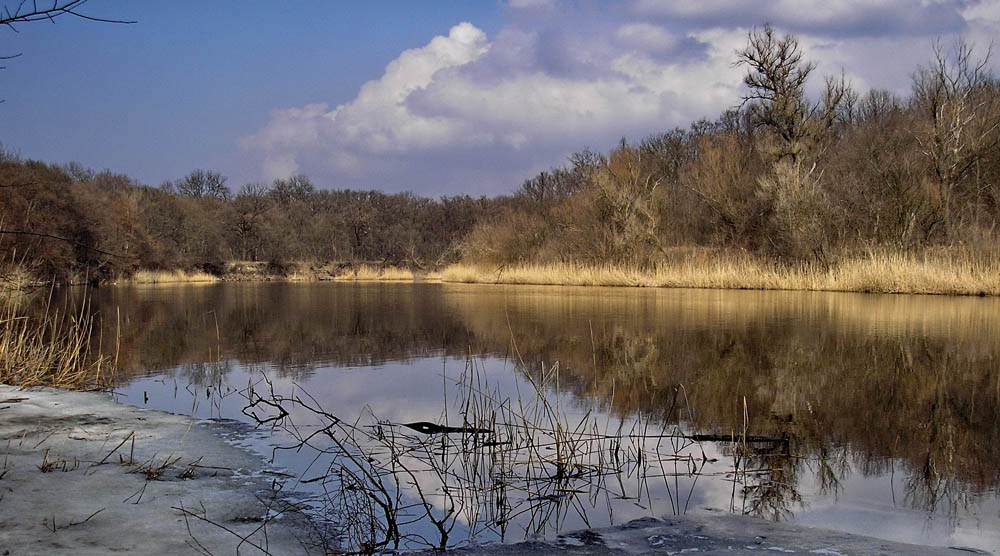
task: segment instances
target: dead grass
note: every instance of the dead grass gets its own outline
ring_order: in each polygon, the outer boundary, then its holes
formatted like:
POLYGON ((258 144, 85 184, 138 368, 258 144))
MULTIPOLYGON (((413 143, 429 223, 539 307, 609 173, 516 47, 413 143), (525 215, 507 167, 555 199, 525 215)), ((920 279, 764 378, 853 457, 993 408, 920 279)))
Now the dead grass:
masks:
POLYGON ((899 254, 877 255, 872 254, 867 257, 847 260, 829 272, 823 285, 827 289, 842 291, 853 291, 887 293, 917 293, 963 295, 1000 295, 1000 260, 983 260, 959 255, 952 257, 927 255, 921 256, 908 256, 899 254))
POLYGON ((51 386, 75 390, 104 389, 112 384, 115 373, 115 362, 92 349, 93 318, 87 313, 87 302, 83 303, 79 313, 67 314, 48 308, 39 316, 21 311, 21 303, 15 302, 11 296, 6 296, 0 304, 0 383, 18 387, 51 386))
POLYGON ((123 280, 123 283, 130 284, 184 283, 197 283, 212 282, 219 281, 217 277, 201 271, 194 271, 174 270, 170 271, 156 270, 139 270, 130 278, 123 280))
POLYGON ((817 265, 788 266, 738 255, 722 254, 717 256, 699 255, 648 270, 607 266, 570 264, 525 264, 513 266, 493 266, 462 264, 451 265, 440 272, 440 279, 445 282, 510 284, 745 289, 965 295, 1000 295, 1000 261, 981 259, 960 255, 870 254, 845 258, 829 267, 817 265))
POLYGON ((415 279, 415 275, 411 270, 395 267, 379 267, 368 265, 361 265, 352 269, 348 269, 334 277, 335 280, 360 281, 411 281, 415 279))
POLYGON ((0 295, 6 307, 16 307, 20 305, 22 301, 26 300, 35 282, 34 278, 30 274, 23 266, 15 264, 0 269, 0 295))
MULTIPOLYGON (((492 265, 461 263, 451 265, 440 271, 418 274, 405 268, 362 265, 342 270, 332 278, 339 281, 435 281, 465 283, 641 287, 823 291, 963 295, 1000 295, 1000 259, 944 251, 919 254, 891 253, 871 253, 842 257, 832 265, 805 264, 792 266, 753 257, 744 253, 713 250, 679 249, 671 253, 668 260, 653 268, 644 269, 619 266, 563 263, 546 264, 492 265)), ((219 278, 203 272, 169 271, 140 271, 124 283, 138 284, 215 282, 219 278)), ((291 281, 318 280, 318 271, 298 265, 280 279, 291 281)))

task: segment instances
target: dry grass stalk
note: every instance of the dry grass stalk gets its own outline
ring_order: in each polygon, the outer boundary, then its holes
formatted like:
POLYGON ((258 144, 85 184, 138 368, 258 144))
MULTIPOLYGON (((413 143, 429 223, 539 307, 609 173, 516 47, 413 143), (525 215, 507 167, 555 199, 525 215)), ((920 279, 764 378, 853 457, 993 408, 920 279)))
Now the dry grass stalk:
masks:
POLYGON ((396 267, 382 267, 370 265, 361 265, 353 268, 348 268, 344 270, 333 279, 338 280, 373 281, 412 281, 415 277, 414 273, 408 269, 396 267))
POLYGON ((2 298, 5 304, 17 306, 27 298, 35 281, 29 272, 22 265, 14 264, 0 269, 0 298, 2 298))
POLYGON ((115 375, 115 362, 92 349, 93 317, 88 313, 89 305, 85 300, 77 314, 62 313, 48 306, 42 314, 36 316, 21 310, 22 303, 13 295, 7 295, 0 302, 0 383, 21 387, 49 386, 78 390, 104 389, 111 384, 115 375))
POLYGON ((195 271, 173 270, 169 271, 161 270, 139 270, 131 277, 121 282, 128 284, 147 284, 170 283, 200 283, 215 282, 220 279, 213 275, 200 271, 195 271))
POLYGON ((671 489, 666 477, 698 475, 701 464, 682 452, 696 444, 676 427, 669 428, 642 416, 613 428, 593 411, 567 413, 560 400, 558 364, 531 374, 522 368, 532 390, 511 398, 494 385, 471 357, 453 389, 460 423, 449 427, 447 411, 441 416, 446 424, 385 422, 368 412, 354 421, 344 421, 329 413, 305 393, 292 397, 277 396, 268 382, 266 391, 252 385, 245 391, 250 403, 243 411, 259 423, 286 430, 296 441, 283 449, 316 451, 314 477, 302 481, 322 485, 324 511, 338 524, 348 552, 365 553, 416 547, 448 548, 456 545, 452 530, 460 520, 472 539, 484 533, 504 540, 513 524, 529 536, 554 531, 571 515, 579 516, 585 524, 596 507, 613 513, 611 500, 625 499, 648 503, 650 478, 662 478, 678 513, 686 506, 681 493, 671 489), (295 424, 293 418, 309 417, 310 422, 295 424))
POLYGON ((649 269, 561 263, 545 264, 528 264, 495 267, 462 263, 450 266, 441 271, 440 278, 443 282, 514 284, 734 289, 787 290, 964 295, 1000 295, 1000 261, 979 259, 971 256, 952 256, 914 255, 894 253, 872 253, 862 256, 848 257, 831 265, 807 264, 791 266, 744 256, 695 257, 649 269))

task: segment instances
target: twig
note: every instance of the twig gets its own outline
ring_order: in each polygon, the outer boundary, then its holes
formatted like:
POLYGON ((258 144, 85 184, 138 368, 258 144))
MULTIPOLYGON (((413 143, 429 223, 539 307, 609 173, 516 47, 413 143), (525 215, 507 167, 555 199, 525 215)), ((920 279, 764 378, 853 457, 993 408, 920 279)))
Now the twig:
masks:
MULTIPOLYGON (((171 506, 171 508, 182 513, 182 515, 189 516, 214 526, 240 539, 240 544, 246 544, 261 551, 266 555, 271 556, 275 556, 259 544, 250 541, 249 536, 244 536, 221 524, 205 517, 199 515, 186 509, 182 506, 171 506)), ((191 533, 190 528, 188 528, 189 535, 191 533)), ((194 539, 193 534, 191 539, 194 539)))

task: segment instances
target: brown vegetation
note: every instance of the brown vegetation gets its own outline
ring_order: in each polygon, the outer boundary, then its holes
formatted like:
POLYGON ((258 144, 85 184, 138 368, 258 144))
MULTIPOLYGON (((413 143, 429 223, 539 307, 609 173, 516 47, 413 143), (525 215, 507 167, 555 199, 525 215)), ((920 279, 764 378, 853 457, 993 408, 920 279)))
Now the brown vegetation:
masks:
POLYGON ((239 279, 242 275, 237 266, 267 265, 261 276, 285 277, 296 267, 328 264, 335 261, 424 269, 457 260, 457 243, 496 202, 464 196, 431 200, 407 194, 388 194, 372 191, 317 191, 304 175, 275 181, 273 185, 249 184, 232 196, 226 188, 224 178, 216 173, 197 170, 181 180, 152 189, 128 177, 108 172, 95 173, 76 164, 61 166, 22 160, 8 152, 1 152, 0 163, 0 254, 32 253, 24 263, 37 279, 74 283, 116 281, 129 278, 139 282, 174 280, 209 274, 219 277, 234 272, 239 279))
POLYGON ((935 47, 930 64, 915 71, 911 95, 905 99, 883 90, 856 93, 842 77, 828 77, 820 99, 809 100, 805 88, 816 67, 806 60, 797 40, 766 27, 752 31, 735 60, 746 69, 747 92, 739 109, 632 143, 625 140, 605 155, 586 150, 571 156, 567 166, 537 174, 511 195, 489 199, 464 196, 433 199, 372 191, 318 190, 305 175, 243 186, 234 195, 218 172, 199 170, 154 189, 112 172, 94 172, 75 164, 60 166, 21 160, 9 152, 0 152, 0 255, 31 252, 30 270, 35 277, 60 281, 112 281, 141 271, 184 271, 223 275, 235 268, 231 260, 267 265, 266 276, 288 277, 290 265, 335 269, 318 277, 385 277, 387 266, 423 276, 457 262, 492 271, 449 268, 445 280, 855 290, 865 291, 996 294, 996 283, 989 278, 1000 258, 1000 85, 968 43, 935 47))
MULTIPOLYGON (((81 304, 78 312, 61 311, 47 302, 42 310, 32 310, 30 296, 40 294, 28 292, 26 283, 3 281, 0 302, 0 383, 19 387, 50 386, 79 390, 99 389, 108 387, 114 379, 116 362, 100 354, 100 344, 91 340, 95 325, 86 300, 81 304)), ((15 269, 4 273, 5 276, 24 275, 15 269)))
POLYGON ((624 142, 605 156, 575 156, 570 169, 553 172, 545 183, 554 193, 538 196, 539 179, 527 181, 509 206, 476 227, 463 244, 464 266, 446 270, 444 277, 464 281, 816 289, 905 292, 996 293, 996 282, 989 277, 998 259, 997 227, 1000 205, 1000 87, 966 43, 935 50, 932 64, 917 71, 909 100, 878 89, 859 96, 840 78, 828 78, 822 100, 810 102, 804 88, 815 66, 805 61, 796 39, 767 28, 751 32, 746 48, 737 53, 738 62, 745 67, 748 92, 740 109, 635 143, 624 142), (679 259, 678 253, 692 253, 691 260, 679 259))
POLYGON ((347 269, 342 273, 337 275, 334 279, 339 280, 355 280, 364 281, 368 280, 387 281, 407 281, 414 280, 415 276, 413 272, 407 269, 392 267, 387 267, 381 268, 368 265, 362 265, 352 269, 347 269))
POLYGON ((180 282, 187 283, 215 282, 219 278, 205 272, 195 271, 185 271, 181 270, 163 271, 139 270, 128 279, 125 283, 139 284, 176 283, 180 282))
POLYGON ((460 264, 449 265, 438 274, 442 281, 468 283, 693 288, 790 290, 967 295, 1000 295, 1000 262, 946 253, 936 256, 926 251, 920 255, 901 253, 875 253, 843 259, 831 264, 805 263, 789 265, 750 256, 743 252, 705 252, 690 255, 675 264, 665 262, 646 267, 631 267, 620 265, 585 265, 569 263, 514 264, 497 266, 460 264))

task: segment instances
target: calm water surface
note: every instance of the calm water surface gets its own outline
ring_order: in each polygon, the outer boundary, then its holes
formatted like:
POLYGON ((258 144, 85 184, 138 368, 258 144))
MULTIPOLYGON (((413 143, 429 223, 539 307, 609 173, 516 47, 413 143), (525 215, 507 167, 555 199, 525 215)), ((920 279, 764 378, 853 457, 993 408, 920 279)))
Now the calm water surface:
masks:
MULTIPOLYGON (((96 291, 92 306, 102 316, 104 345, 119 336, 119 364, 131 379, 120 390, 124 403, 197 415, 247 420, 239 390, 267 375, 279 392, 307 391, 328 411, 347 421, 373 415, 381 423, 427 422, 461 424, 458 382, 472 370, 505 397, 530 396, 533 381, 574 420, 586 415, 606 430, 643 426, 645 430, 681 432, 688 440, 658 447, 688 454, 690 461, 644 482, 632 476, 596 495, 528 497, 535 506, 549 505, 547 512, 529 511, 504 528, 504 541, 554 535, 586 525, 599 526, 645 516, 689 512, 734 511, 907 542, 1000 550, 1000 299, 814 293, 478 286, 429 284, 259 283, 105 288, 96 291), (753 472, 734 475, 733 445, 717 438, 745 430, 748 435, 783 440, 752 445, 742 467, 753 472)), ((316 472, 311 458, 280 452, 275 464, 304 477, 316 472)), ((257 436, 252 447, 265 453, 288 439, 278 434, 257 436)), ((470 535, 469 520, 459 519, 452 540, 459 543, 470 535)), ((477 532, 477 538, 497 537, 496 528, 477 532)))

